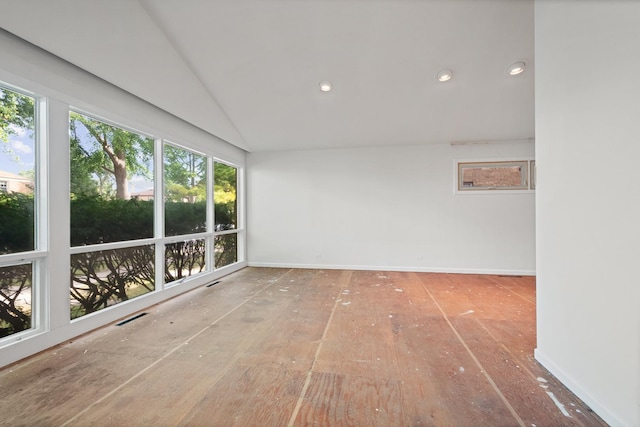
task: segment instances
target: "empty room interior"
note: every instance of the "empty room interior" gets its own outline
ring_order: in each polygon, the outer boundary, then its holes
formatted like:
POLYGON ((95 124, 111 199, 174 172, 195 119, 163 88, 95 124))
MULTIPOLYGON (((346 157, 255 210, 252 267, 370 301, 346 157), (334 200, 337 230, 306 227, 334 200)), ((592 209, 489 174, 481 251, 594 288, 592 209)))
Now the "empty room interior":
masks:
POLYGON ((640 2, 621 0, 302 0, 0 0, 0 425, 261 426, 343 425, 364 426, 640 426, 640 284, 634 273, 640 251, 640 195, 636 183, 640 153, 640 2))

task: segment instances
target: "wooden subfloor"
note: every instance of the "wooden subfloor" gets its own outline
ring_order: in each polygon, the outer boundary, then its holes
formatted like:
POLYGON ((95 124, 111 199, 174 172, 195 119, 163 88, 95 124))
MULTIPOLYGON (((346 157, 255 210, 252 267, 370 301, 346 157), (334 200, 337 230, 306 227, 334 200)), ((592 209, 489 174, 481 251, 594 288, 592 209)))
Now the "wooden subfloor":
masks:
POLYGON ((532 359, 535 346, 535 278, 521 277, 359 271, 249 268, 224 278, 215 286, 203 287, 144 311, 148 314, 122 326, 110 325, 0 371, 0 424, 11 426, 519 426, 603 426, 598 417, 532 359))

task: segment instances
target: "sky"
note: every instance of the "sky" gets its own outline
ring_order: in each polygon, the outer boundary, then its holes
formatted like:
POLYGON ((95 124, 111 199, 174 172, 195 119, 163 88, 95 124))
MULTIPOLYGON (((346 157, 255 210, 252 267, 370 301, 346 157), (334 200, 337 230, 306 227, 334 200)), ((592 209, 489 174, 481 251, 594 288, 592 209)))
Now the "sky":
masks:
POLYGON ((0 170, 17 174, 24 171, 34 170, 35 160, 34 139, 31 131, 20 127, 12 126, 12 130, 16 133, 10 135, 8 143, 0 142, 0 170))

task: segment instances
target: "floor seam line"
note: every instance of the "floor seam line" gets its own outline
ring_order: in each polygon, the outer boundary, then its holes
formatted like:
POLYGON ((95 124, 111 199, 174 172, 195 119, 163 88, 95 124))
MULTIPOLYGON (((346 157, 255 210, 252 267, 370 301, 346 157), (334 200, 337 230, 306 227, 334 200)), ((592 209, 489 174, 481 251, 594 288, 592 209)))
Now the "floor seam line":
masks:
POLYGON ((503 285, 494 279, 490 277, 488 277, 488 279, 499 287, 510 292, 511 292, 527 302, 535 306, 536 306, 536 302, 532 301, 528 298, 515 291, 509 287, 503 285))
POLYGON ((506 398, 492 378, 478 359, 455 328, 438 302, 425 284, 421 281, 422 287, 428 294, 442 315, 446 322, 477 366, 503 402, 509 411, 514 417, 521 427, 526 427, 526 425, 506 398))
MULTIPOLYGON (((320 353, 322 346, 324 342, 332 320, 338 306, 340 300, 340 296, 344 289, 344 283, 341 283, 340 289, 338 295, 335 299, 334 305, 324 330, 319 344, 316 350, 312 364, 306 375, 306 379, 288 424, 286 425, 289 427, 293 426, 305 397, 307 391, 310 384, 312 375, 320 353)), ((350 281, 351 275, 351 271, 348 276, 348 281, 350 281)))
POLYGON ((185 345, 208 329, 234 312, 239 308, 264 291, 289 273, 292 270, 289 270, 274 281, 266 285, 257 292, 253 294, 238 305, 221 316, 216 319, 216 320, 187 339, 140 371, 134 375, 102 397, 86 407, 81 411, 61 425, 61 427, 65 427, 89 411, 95 406, 113 395, 130 383, 154 367, 184 346, 185 345))

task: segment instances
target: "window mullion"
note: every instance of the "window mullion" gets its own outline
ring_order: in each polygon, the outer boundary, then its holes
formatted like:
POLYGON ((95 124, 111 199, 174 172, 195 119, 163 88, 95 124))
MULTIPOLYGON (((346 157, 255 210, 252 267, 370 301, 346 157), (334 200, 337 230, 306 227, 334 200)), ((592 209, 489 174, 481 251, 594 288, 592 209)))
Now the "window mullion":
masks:
POLYGON ((164 168, 163 143, 162 139, 156 138, 154 142, 154 211, 154 237, 159 240, 155 245, 155 277, 156 291, 164 289, 165 242, 162 240, 164 236, 164 168))
POLYGON ((215 270, 214 238, 213 234, 215 227, 215 211, 214 206, 215 202, 214 185, 215 178, 214 165, 214 160, 211 156, 207 156, 207 186, 206 193, 209 201, 207 204, 207 233, 205 255, 206 253, 206 262, 211 271, 215 270))

